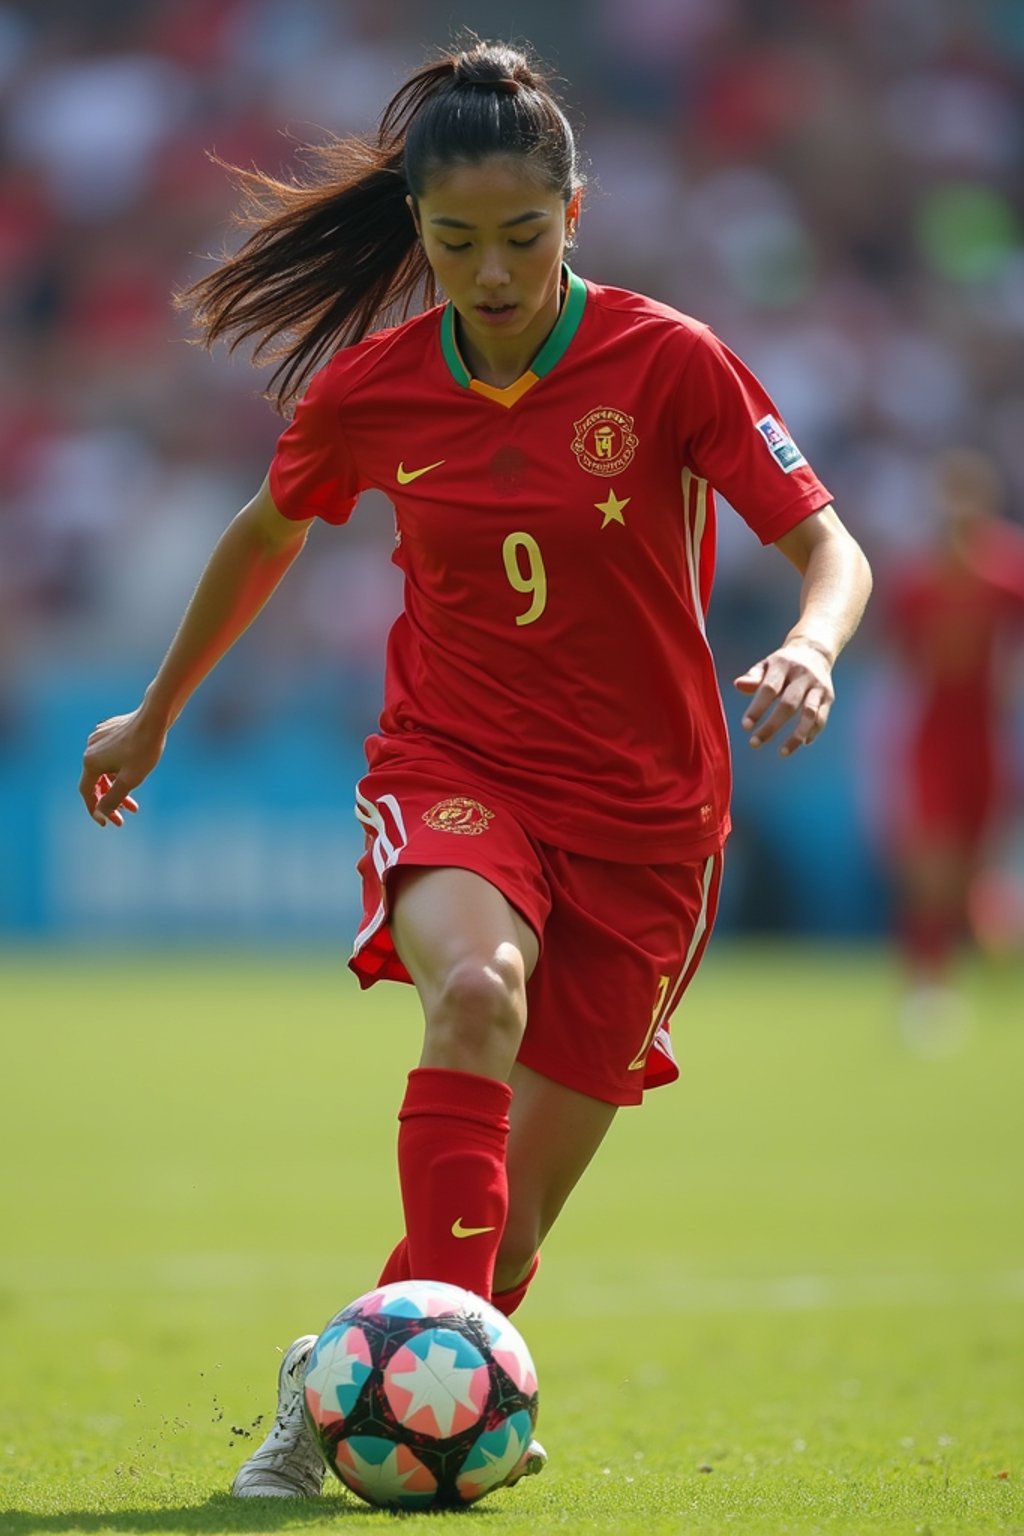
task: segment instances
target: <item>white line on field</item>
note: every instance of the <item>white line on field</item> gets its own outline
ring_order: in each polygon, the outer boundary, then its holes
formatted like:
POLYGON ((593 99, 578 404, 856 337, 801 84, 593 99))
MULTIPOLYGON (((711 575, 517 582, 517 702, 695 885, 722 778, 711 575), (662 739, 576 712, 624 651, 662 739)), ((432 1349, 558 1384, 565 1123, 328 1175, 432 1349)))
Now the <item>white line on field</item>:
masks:
MULTIPOLYGON (((575 1264, 551 1260, 561 1266, 558 1287, 539 1285, 530 1305, 534 1317, 611 1315, 621 1306, 624 1290, 641 1288, 644 1306, 692 1314, 814 1311, 991 1302, 1024 1303, 1024 1269, 980 1271, 886 1271, 755 1276, 730 1274, 652 1278, 638 1262, 635 1274, 619 1263, 596 1277, 593 1270, 574 1275, 575 1264), (559 1304, 559 1295, 568 1298, 564 1313, 559 1304)), ((368 1276, 367 1286, 377 1271, 374 1256, 349 1252, 341 1265, 337 1257, 305 1254, 298 1260, 278 1253, 206 1252, 147 1258, 7 1257, 0 1259, 0 1292, 70 1296, 100 1293, 253 1291, 261 1287, 322 1294, 323 1276, 336 1272, 368 1276)))
MULTIPOLYGON (((851 1274, 804 1274, 784 1276, 686 1276, 649 1285, 642 1277, 631 1284, 640 1286, 645 1309, 652 1306, 671 1312, 699 1314, 765 1312, 833 1311, 908 1306, 939 1306, 968 1302, 1024 1302, 1024 1270, 980 1272, 886 1272, 851 1274)), ((600 1284, 588 1278, 572 1288, 572 1315, 605 1315, 615 1311, 629 1282, 624 1275, 600 1284)), ((536 1311, 545 1311, 543 1296, 538 1294, 536 1311)))

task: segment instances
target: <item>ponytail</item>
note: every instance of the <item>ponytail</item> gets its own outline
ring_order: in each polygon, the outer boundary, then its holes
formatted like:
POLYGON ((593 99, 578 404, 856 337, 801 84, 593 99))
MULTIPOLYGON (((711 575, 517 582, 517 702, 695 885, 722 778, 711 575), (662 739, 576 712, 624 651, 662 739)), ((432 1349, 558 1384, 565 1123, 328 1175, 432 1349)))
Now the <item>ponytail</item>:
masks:
POLYGON ((421 68, 404 84, 385 108, 375 140, 337 139, 303 149, 315 169, 309 180, 284 182, 256 169, 243 170, 210 156, 233 176, 244 196, 235 224, 253 230, 238 251, 208 275, 174 297, 178 307, 192 311, 203 346, 227 337, 230 351, 254 339, 252 362, 279 361, 266 392, 283 414, 296 399, 311 373, 336 349, 359 342, 383 317, 404 319, 415 304, 436 303, 436 286, 405 200, 422 196, 430 179, 457 163, 478 163, 490 155, 527 156, 534 174, 568 201, 580 184, 572 130, 546 83, 518 49, 478 42, 473 48, 421 68))

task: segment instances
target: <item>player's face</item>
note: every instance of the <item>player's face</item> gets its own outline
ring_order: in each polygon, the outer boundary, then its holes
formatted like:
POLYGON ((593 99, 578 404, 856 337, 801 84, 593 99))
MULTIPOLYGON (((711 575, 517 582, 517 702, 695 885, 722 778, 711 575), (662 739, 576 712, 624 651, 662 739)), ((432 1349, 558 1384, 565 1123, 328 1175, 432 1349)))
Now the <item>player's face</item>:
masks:
POLYGON ((463 346, 487 360, 518 359, 525 369, 557 320, 561 293, 561 268, 565 246, 578 214, 578 196, 567 206, 559 194, 543 186, 521 160, 493 157, 482 163, 456 166, 433 180, 413 210, 429 264, 460 318, 463 346))

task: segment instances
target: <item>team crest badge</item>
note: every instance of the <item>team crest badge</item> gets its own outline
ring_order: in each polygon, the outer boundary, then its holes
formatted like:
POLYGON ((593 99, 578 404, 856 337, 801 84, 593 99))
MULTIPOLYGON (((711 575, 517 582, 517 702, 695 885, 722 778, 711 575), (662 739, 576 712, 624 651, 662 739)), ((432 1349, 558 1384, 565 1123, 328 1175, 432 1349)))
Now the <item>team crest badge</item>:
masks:
POLYGON ((621 473, 632 460, 638 445, 638 439, 634 431, 634 418, 626 413, 610 408, 597 408, 574 423, 575 434, 572 444, 572 450, 583 469, 595 475, 609 476, 621 473))
POLYGON ((495 813, 473 799, 457 795, 441 801, 424 813, 422 819, 433 830, 462 835, 474 836, 485 832, 495 813))

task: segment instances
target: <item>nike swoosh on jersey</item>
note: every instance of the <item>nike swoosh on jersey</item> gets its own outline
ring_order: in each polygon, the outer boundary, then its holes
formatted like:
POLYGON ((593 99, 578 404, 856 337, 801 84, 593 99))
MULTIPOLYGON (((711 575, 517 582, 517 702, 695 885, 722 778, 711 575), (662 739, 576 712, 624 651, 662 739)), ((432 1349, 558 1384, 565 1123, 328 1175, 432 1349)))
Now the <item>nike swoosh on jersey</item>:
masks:
POLYGON ((464 1227, 460 1216, 453 1224, 451 1228, 452 1235, 457 1238, 466 1238, 491 1232, 495 1230, 494 1226, 472 1227, 464 1227))
POLYGON ((410 471, 405 470, 404 464, 400 462, 396 472, 396 477, 400 485, 405 485, 425 474, 441 466, 446 462, 442 460, 418 469, 410 471))

